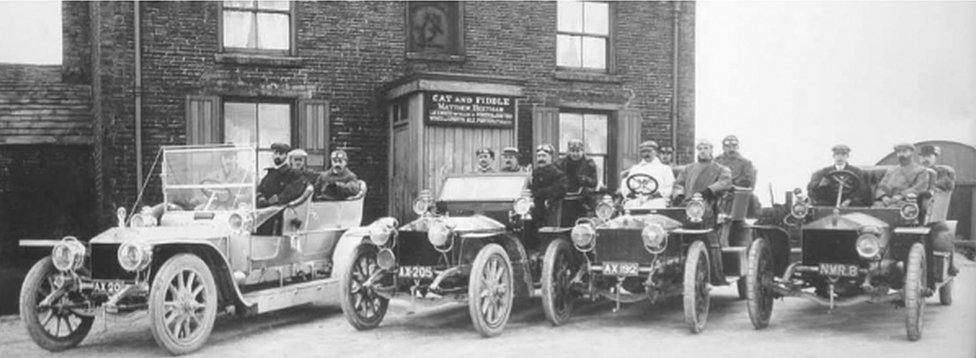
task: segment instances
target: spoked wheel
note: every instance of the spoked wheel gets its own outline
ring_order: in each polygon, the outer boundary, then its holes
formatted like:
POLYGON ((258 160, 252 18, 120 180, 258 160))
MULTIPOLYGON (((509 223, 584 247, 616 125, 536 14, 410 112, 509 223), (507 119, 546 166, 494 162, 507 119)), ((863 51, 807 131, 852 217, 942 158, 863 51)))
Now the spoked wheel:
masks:
POLYGON ((773 293, 772 288, 774 277, 772 266, 770 244, 763 238, 758 238, 752 242, 748 252, 748 270, 745 278, 747 301, 747 307, 750 319, 756 330, 766 328, 769 323, 773 306, 773 293))
POLYGON ((683 302, 685 319, 692 333, 698 333, 705 329, 710 304, 709 285, 710 280, 709 261, 704 243, 700 240, 695 242, 690 246, 685 264, 683 287, 683 302))
POLYGON ((910 249, 906 265, 906 271, 904 287, 904 302, 906 310, 906 329, 909 341, 916 341, 921 338, 925 302, 924 291, 926 287, 925 268, 925 247, 920 243, 914 243, 910 249))
POLYGON ((577 269, 573 263, 572 257, 573 253, 567 240, 558 239, 550 242, 545 252, 541 278, 543 308, 547 319, 551 324, 558 326, 567 322, 572 314, 575 299, 577 295, 570 286, 577 269))
POLYGON ((54 268, 50 257, 45 257, 33 265, 25 278, 20 294, 19 302, 20 316, 25 325, 32 340, 43 349, 54 352, 61 351, 75 347, 88 335, 95 317, 81 316, 69 308, 72 304, 67 293, 52 302, 50 307, 39 307, 40 303, 49 295, 61 287, 56 278, 58 271, 54 268))
POLYGON ((342 274, 340 283, 341 297, 341 304, 344 316, 351 325, 358 330, 365 330, 375 328, 382 322, 388 309, 389 299, 378 294, 375 290, 384 274, 377 263, 377 251, 375 247, 370 245, 359 245, 353 252, 353 258, 348 261, 352 263, 342 274))
POLYGON ((161 267, 153 281, 149 299, 149 315, 152 334, 158 345, 175 355, 190 353, 200 348, 207 340, 213 328, 217 309, 218 294, 212 273, 203 260, 193 254, 179 254, 167 260, 161 267))
POLYGON ((473 263, 468 286, 469 312, 473 323, 477 331, 485 337, 496 336, 502 332, 509 317, 512 307, 514 292, 512 267, 509 257, 502 247, 496 244, 489 244, 480 250, 473 263))

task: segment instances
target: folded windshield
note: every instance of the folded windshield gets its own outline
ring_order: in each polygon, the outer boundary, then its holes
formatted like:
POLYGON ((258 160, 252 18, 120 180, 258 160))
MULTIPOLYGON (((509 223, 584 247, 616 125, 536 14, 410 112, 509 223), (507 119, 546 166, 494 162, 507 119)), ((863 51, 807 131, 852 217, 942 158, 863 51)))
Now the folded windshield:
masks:
POLYGON ((493 174, 491 175, 479 175, 450 177, 446 179, 441 189, 440 201, 511 201, 521 196, 527 185, 527 175, 523 174, 505 175, 493 174))
POLYGON ((253 148, 226 147, 216 148, 170 148, 164 149, 162 184, 165 201, 187 210, 204 211, 212 211, 231 210, 254 207, 255 191, 256 154, 253 148))

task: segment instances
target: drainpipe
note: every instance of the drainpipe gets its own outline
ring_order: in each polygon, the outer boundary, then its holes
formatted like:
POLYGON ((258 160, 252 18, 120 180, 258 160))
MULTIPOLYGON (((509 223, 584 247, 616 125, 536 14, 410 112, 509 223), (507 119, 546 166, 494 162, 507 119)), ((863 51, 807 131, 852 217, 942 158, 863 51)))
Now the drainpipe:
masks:
POLYGON ((142 94, 141 71, 141 31, 140 8, 139 0, 133 0, 134 14, 134 19, 133 23, 134 31, 134 55, 135 77, 134 89, 135 111, 135 136, 136 168, 137 178, 136 185, 137 191, 141 186, 143 181, 142 154, 142 127, 141 104, 142 94))
MULTIPOLYGON (((679 57, 679 24, 681 1, 674 1, 673 18, 673 43, 672 84, 671 121, 671 145, 674 150, 676 155, 680 153, 677 145, 678 135, 678 121, 679 117, 678 113, 679 87, 678 79, 679 57)), ((671 160, 677 161, 677 156, 671 160)))

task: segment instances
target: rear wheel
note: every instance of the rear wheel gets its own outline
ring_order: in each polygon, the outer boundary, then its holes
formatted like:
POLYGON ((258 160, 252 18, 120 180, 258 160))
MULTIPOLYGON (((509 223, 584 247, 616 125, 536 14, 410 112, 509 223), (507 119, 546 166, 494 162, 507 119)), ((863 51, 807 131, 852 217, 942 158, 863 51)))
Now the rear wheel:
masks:
POLYGON ((161 267, 153 281, 149 299, 149 313, 151 332, 158 345, 175 355, 190 353, 201 348, 208 338, 213 328, 217 309, 218 294, 212 273, 203 260, 193 254, 179 254, 168 259, 161 267))
POLYGON ((704 330, 707 319, 710 304, 709 285, 710 280, 709 261, 704 242, 699 240, 694 242, 689 248, 685 264, 683 287, 683 301, 685 320, 692 333, 698 333, 704 330))
POLYGON ((45 257, 33 265, 26 276, 21 289, 19 301, 20 316, 25 325, 32 340, 43 349, 54 352, 61 351, 75 347, 86 337, 92 326, 94 318, 79 315, 67 307, 72 304, 67 293, 52 302, 51 306, 42 308, 38 305, 49 295, 64 284, 57 281, 58 271, 54 268, 50 257, 45 257))
POLYGON ((497 336, 503 331, 511 311, 514 295, 512 266, 509 257, 502 247, 496 244, 488 244, 479 251, 472 265, 468 289, 469 313, 476 330, 485 337, 497 336))
POLYGON ((382 274, 381 270, 377 263, 377 251, 375 247, 370 245, 360 245, 354 251, 350 266, 344 270, 340 278, 341 304, 344 316, 351 325, 358 330, 365 330, 377 327, 383 320, 387 311, 389 300, 376 292, 375 287, 379 285, 382 274))
POLYGON ((543 309, 547 319, 551 324, 558 326, 567 322, 572 314, 575 296, 570 284, 575 273, 573 268, 572 257, 573 253, 568 242, 561 239, 557 239, 550 242, 545 252, 541 278, 541 285, 543 309))
POLYGON ((914 243, 910 249, 906 265, 906 271, 904 287, 904 300, 906 316, 905 322, 908 339, 911 341, 916 341, 921 338, 925 301, 924 293, 925 287, 925 247, 920 243, 914 243))
POLYGON ((765 238, 757 238, 751 245, 749 249, 748 266, 748 272, 745 280, 748 312, 755 329, 766 328, 769 323, 773 306, 773 293, 771 288, 773 284, 774 275, 772 270, 771 249, 765 238))

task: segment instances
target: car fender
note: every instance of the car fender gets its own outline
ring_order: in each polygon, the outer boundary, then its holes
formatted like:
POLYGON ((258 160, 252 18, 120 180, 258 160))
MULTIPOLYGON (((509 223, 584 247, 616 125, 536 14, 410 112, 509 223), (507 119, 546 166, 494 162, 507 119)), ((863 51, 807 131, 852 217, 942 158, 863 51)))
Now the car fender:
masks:
POLYGON ((461 249, 463 265, 470 265, 481 249, 489 244, 494 243, 502 246, 511 261, 513 268, 513 277, 515 282, 522 283, 516 286, 515 297, 528 297, 531 293, 531 289, 533 281, 526 251, 519 239, 505 234, 494 234, 490 235, 476 234, 466 234, 462 236, 462 245, 461 249))
POLYGON ((369 233, 369 227, 365 226, 350 229, 343 233, 337 243, 333 252, 333 277, 341 277, 342 273, 352 264, 353 255, 355 251, 360 245, 366 244, 373 245, 368 241, 369 233))
POLYGON ((236 306, 239 312, 246 312, 252 309, 255 305, 244 298, 230 271, 230 264, 214 243, 207 241, 195 241, 191 242, 173 242, 153 243, 153 263, 151 272, 155 273, 166 260, 175 255, 183 253, 193 254, 203 259, 211 270, 218 288, 221 306, 232 303, 236 306))
POLYGON ((751 228, 755 238, 764 238, 769 242, 773 260, 774 275, 781 276, 785 273, 786 269, 790 263, 790 235, 788 231, 782 227, 769 225, 753 225, 751 228))

